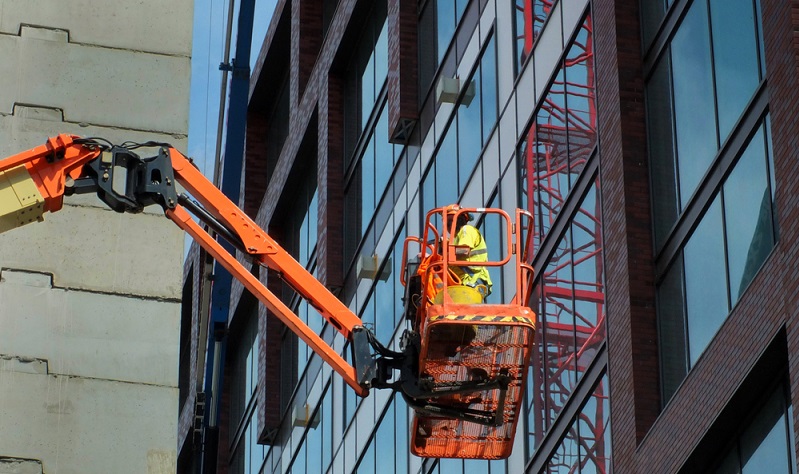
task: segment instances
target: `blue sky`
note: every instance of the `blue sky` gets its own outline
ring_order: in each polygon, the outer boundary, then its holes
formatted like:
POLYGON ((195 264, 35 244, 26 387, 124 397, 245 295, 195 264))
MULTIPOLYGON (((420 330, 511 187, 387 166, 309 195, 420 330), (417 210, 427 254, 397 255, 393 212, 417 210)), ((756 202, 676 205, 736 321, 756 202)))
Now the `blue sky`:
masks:
MULTIPOLYGON (((229 5, 229 1, 236 1, 236 8, 234 12, 234 35, 231 44, 231 56, 235 55, 235 46, 236 20, 238 13, 238 0, 194 0, 194 17, 188 148, 188 153, 209 177, 212 173, 212 165, 215 152, 222 73, 219 69, 219 64, 224 61, 225 34, 229 5)), ((253 30, 252 56, 250 60, 251 68, 257 57, 278 0, 255 0, 255 14, 253 30)))

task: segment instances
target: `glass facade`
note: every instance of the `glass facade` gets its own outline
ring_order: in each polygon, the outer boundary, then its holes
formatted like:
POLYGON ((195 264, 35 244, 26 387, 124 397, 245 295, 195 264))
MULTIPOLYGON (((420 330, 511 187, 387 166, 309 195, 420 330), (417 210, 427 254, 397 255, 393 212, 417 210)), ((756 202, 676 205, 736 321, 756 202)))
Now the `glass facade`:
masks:
MULTIPOLYGON (((542 262, 535 288, 539 321, 535 344, 540 350, 533 355, 527 398, 527 455, 532 458, 546 434, 553 426, 605 341, 604 310, 604 281, 602 259, 602 216, 599 197, 600 185, 598 175, 583 172, 589 163, 596 162, 596 109, 591 16, 586 16, 569 44, 548 88, 543 93, 533 120, 518 151, 522 205, 535 215, 534 253, 542 262), (557 217, 567 208, 574 214, 566 221, 557 217), (539 255, 544 247, 550 250, 546 256, 539 255)), ((572 472, 585 462, 583 450, 604 461, 611 453, 604 446, 604 431, 598 438, 587 431, 589 425, 601 430, 606 420, 589 417, 585 412, 582 419, 584 434, 580 436, 577 419, 570 423, 562 443, 547 465, 550 472, 572 472)), ((607 382, 597 385, 594 397, 607 398, 607 382)))
MULTIPOLYGON (((230 473, 376 473, 439 474, 482 472, 608 473, 613 471, 607 338, 604 233, 612 227, 603 212, 592 2, 562 2, 555 0, 420 0, 416 5, 418 44, 419 121, 409 144, 389 143, 390 75, 390 2, 359 2, 330 72, 342 88, 328 119, 343 121, 341 187, 326 197, 309 150, 323 143, 314 136, 302 145, 278 213, 271 219, 288 251, 315 275, 319 236, 330 231, 319 225, 320 202, 340 193, 344 241, 341 250, 343 281, 336 293, 386 347, 397 348, 405 327, 402 276, 404 237, 417 234, 427 210, 456 202, 471 207, 523 208, 534 216, 529 263, 534 270, 532 307, 538 316, 535 344, 512 455, 502 460, 422 459, 408 453, 412 412, 401 395, 374 391, 366 398, 360 398, 287 328, 280 333, 281 419, 269 445, 257 445, 259 345, 255 312, 232 335, 228 442, 230 473), (458 80, 457 97, 442 99, 435 91, 442 78, 458 80), (380 269, 370 277, 360 273, 356 263, 372 257, 380 269)), ((777 244, 774 157, 759 0, 656 0, 641 2, 647 152, 652 211, 658 346, 662 396, 664 406, 702 356, 777 244)), ((718 460, 716 472, 761 472, 767 464, 792 473, 792 411, 781 388, 744 422, 718 460)), ((285 287, 280 296, 304 321, 348 361, 352 349, 309 303, 285 287)), ((296 136, 287 121, 266 130, 270 173, 275 172, 282 147, 296 136)), ((475 223, 487 240, 489 254, 502 254, 504 228, 489 219, 475 223)), ((515 287, 501 270, 492 268, 493 291, 487 303, 508 302, 515 287)), ((337 19, 344 2, 324 2, 324 41, 338 41, 337 19)), ((277 114, 292 115, 288 76, 278 91, 277 114)))
POLYGON ((479 157, 495 126, 497 118, 497 78, 496 45, 493 35, 487 42, 478 63, 471 76, 464 86, 465 91, 456 106, 456 110, 448 127, 440 141, 438 150, 423 179, 422 190, 424 208, 431 209, 456 202, 467 186, 474 172, 479 157))
POLYGON ((652 173, 656 247, 662 247, 681 213, 685 210, 733 129, 764 78, 765 72, 760 53, 762 46, 757 3, 749 0, 726 2, 696 0, 692 3, 673 33, 673 38, 653 66, 647 85, 648 129, 652 173))
POLYGON ((260 467, 266 452, 265 446, 258 444, 256 431, 257 415, 256 405, 257 401, 256 391, 258 382, 258 361, 257 308, 238 339, 238 347, 233 364, 232 381, 230 385, 230 425, 228 441, 233 455, 230 467, 232 473, 245 473, 256 472, 260 467))
POLYGON ((664 403, 671 397, 686 374, 696 363, 776 243, 773 166, 768 109, 754 98, 763 93, 765 72, 762 56, 763 43, 758 2, 749 0, 730 2, 697 0, 686 4, 671 6, 652 2, 644 8, 644 15, 651 20, 644 28, 654 28, 670 8, 684 7, 684 17, 673 26, 660 25, 658 34, 670 37, 649 72, 646 90, 650 164, 656 257, 662 270, 657 288, 662 390, 664 403), (756 123, 752 129, 743 129, 743 123, 756 123))

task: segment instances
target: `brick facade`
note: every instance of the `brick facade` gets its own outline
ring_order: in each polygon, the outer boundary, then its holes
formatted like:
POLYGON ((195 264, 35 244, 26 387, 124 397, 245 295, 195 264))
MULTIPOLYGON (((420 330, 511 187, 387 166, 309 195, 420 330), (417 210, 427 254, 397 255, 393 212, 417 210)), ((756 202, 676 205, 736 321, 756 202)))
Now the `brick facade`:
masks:
POLYGON ((606 279, 609 367, 614 455, 618 472, 635 472, 629 465, 636 447, 656 418, 659 405, 657 342, 651 224, 643 93, 643 84, 637 0, 621 2, 597 2, 594 6, 594 31, 597 83, 598 127, 600 135, 600 164, 606 279))
POLYGON ((652 254, 647 173, 643 108, 643 84, 641 80, 637 2, 594 2, 602 181, 605 234, 605 260, 607 268, 609 373, 611 388, 614 472, 704 472, 714 466, 744 418, 759 400, 753 393, 767 388, 750 382, 768 369, 779 375, 779 363, 788 364, 793 405, 799 402, 797 378, 799 339, 796 326, 797 286, 795 263, 797 256, 797 182, 797 121, 795 111, 797 89, 799 2, 762 1, 767 76, 777 188, 776 198, 780 233, 779 242, 726 321, 669 402, 660 413, 652 254), (787 328, 787 361, 774 361, 773 353, 782 354, 785 340, 780 334, 787 328))

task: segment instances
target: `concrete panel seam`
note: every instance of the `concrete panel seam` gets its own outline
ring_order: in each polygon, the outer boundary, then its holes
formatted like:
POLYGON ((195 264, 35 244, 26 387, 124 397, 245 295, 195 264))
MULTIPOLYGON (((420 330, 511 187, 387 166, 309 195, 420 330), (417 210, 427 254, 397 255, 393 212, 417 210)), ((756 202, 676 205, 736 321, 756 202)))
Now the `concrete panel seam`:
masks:
POLYGON ((68 29, 25 23, 21 23, 17 34, 13 34, 0 32, 1 36, 22 37, 29 36, 23 33, 30 33, 34 30, 44 30, 65 35, 65 42, 74 45, 112 50, 116 50, 147 54, 159 56, 181 58, 186 58, 190 59, 191 55, 184 54, 168 53, 138 49, 113 46, 91 43, 70 41, 70 32, 68 29))
POLYGON ((126 127, 115 124, 108 124, 88 122, 83 121, 79 122, 64 119, 64 110, 63 108, 37 104, 15 102, 12 107, 12 112, 10 113, 0 111, 0 116, 20 116, 22 112, 28 109, 43 109, 51 112, 55 112, 61 115, 61 122, 68 124, 72 124, 84 128, 92 127, 111 128, 124 131, 128 130, 134 132, 142 133, 163 134, 169 135, 178 140, 187 140, 188 134, 179 132, 171 131, 126 127))
POLYGON ((46 375, 56 378, 72 379, 85 380, 101 382, 109 382, 137 386, 142 386, 159 388, 178 389, 177 385, 171 385, 139 381, 133 381, 100 377, 92 377, 83 375, 65 374, 55 372, 51 372, 46 375))
POLYGON ((119 297, 135 299, 158 302, 175 303, 180 303, 182 300, 178 297, 167 297, 147 295, 143 295, 131 293, 120 293, 108 291, 92 289, 61 286, 54 284, 53 279, 53 273, 39 272, 21 268, 0 267, 0 283, 5 282, 3 274, 5 271, 49 276, 50 280, 50 288, 59 290, 102 295, 119 297))

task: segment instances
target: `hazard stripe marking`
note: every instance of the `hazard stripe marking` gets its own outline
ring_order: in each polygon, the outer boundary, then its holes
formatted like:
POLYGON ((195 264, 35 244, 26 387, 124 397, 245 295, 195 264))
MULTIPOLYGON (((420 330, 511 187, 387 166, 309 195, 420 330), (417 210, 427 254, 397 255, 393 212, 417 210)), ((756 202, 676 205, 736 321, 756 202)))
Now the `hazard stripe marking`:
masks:
POLYGON ((487 315, 454 315, 449 314, 445 315, 434 315, 429 318, 430 323, 443 320, 448 321, 464 321, 489 323, 493 322, 514 323, 520 323, 534 325, 534 321, 532 319, 522 316, 509 316, 487 315))

